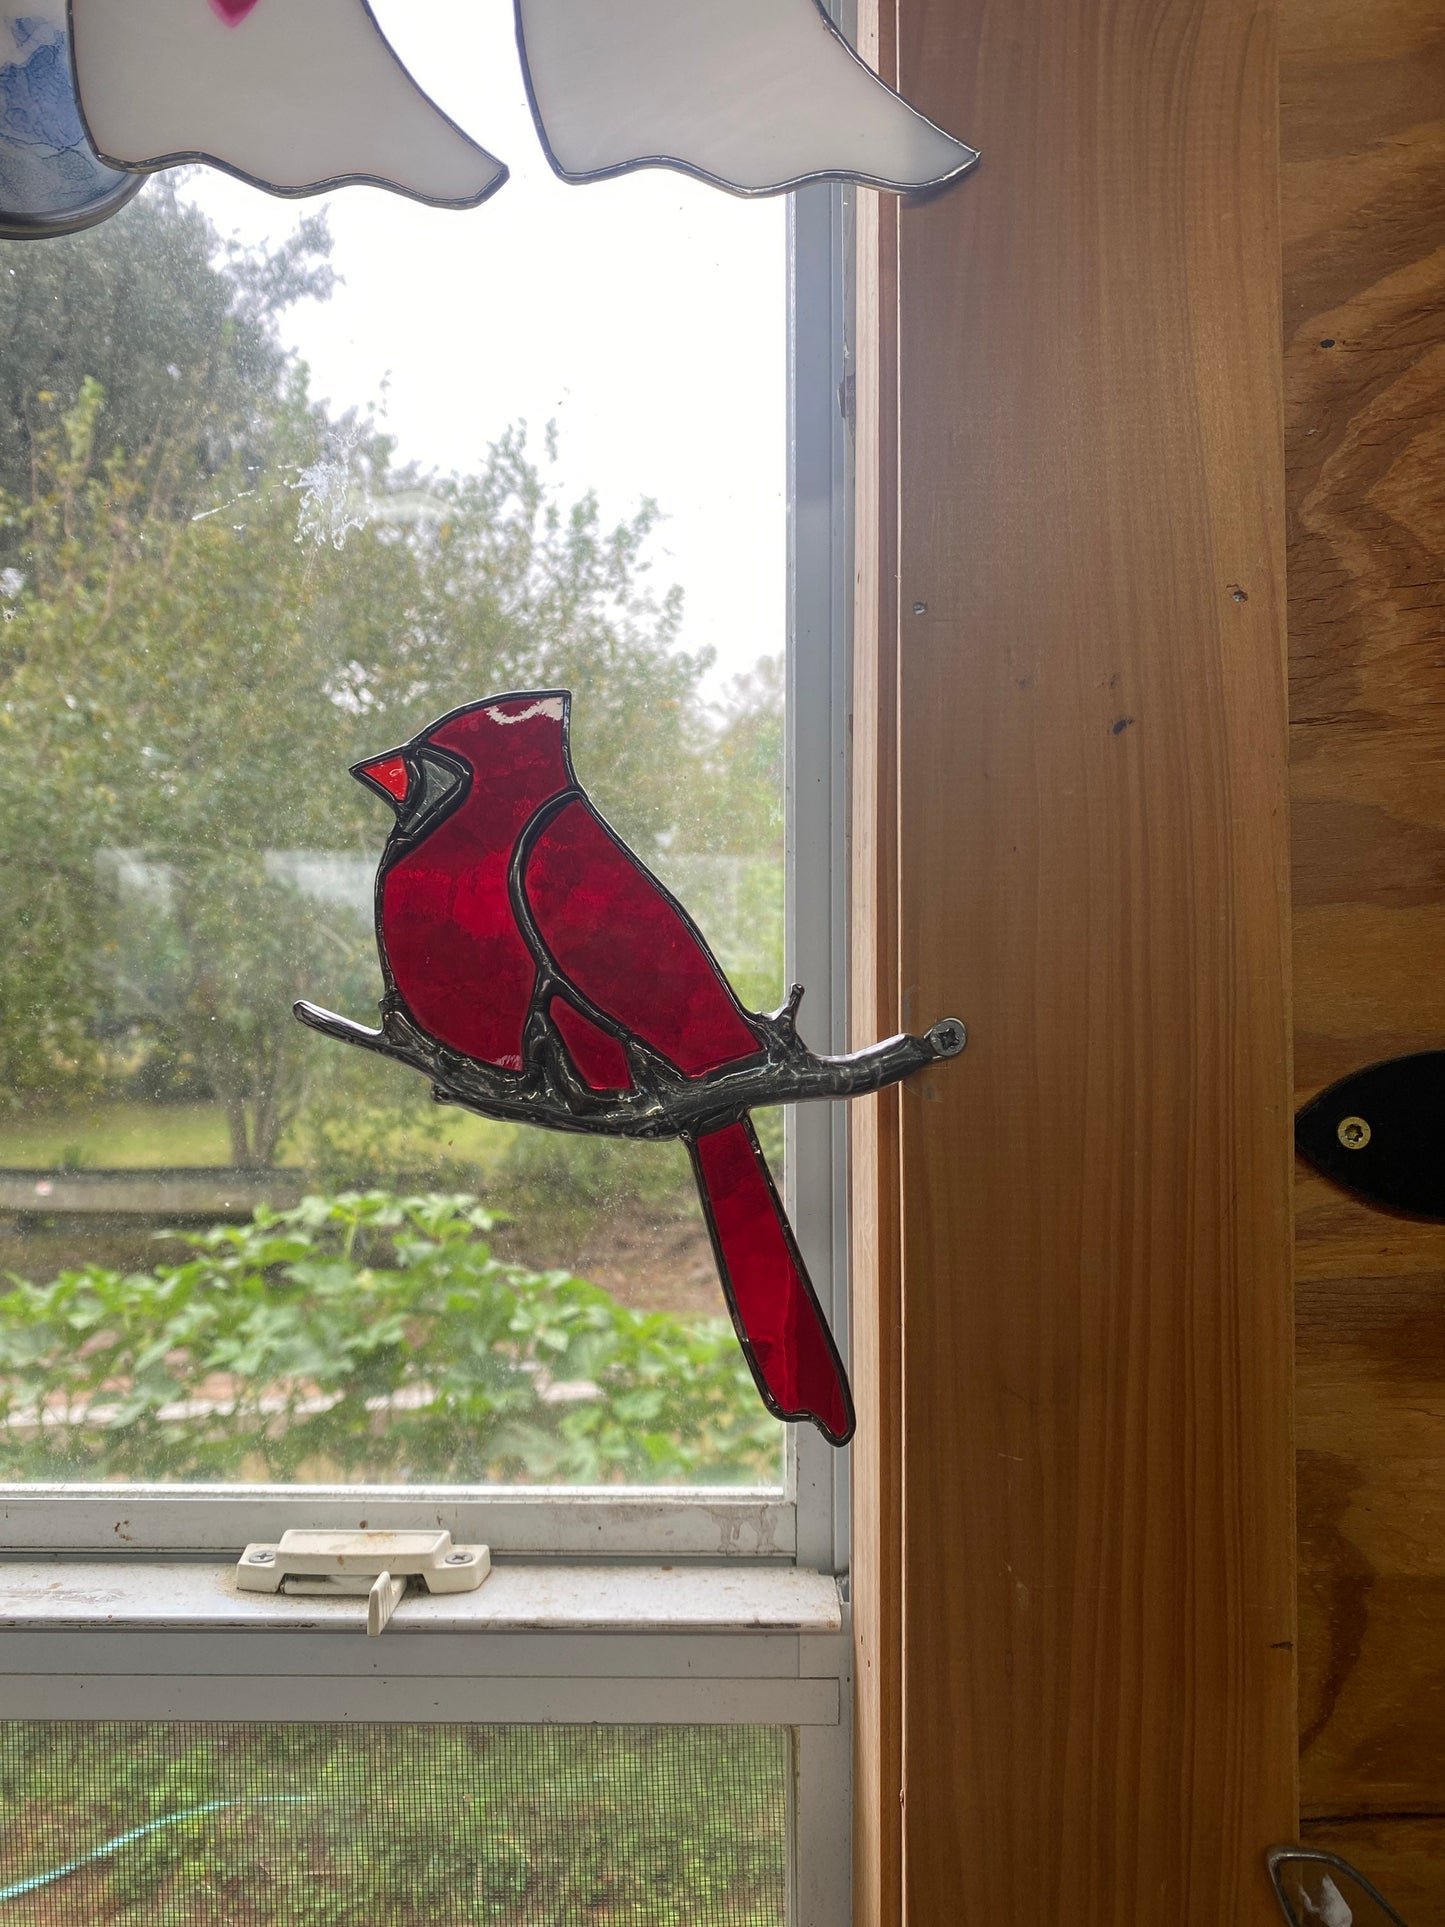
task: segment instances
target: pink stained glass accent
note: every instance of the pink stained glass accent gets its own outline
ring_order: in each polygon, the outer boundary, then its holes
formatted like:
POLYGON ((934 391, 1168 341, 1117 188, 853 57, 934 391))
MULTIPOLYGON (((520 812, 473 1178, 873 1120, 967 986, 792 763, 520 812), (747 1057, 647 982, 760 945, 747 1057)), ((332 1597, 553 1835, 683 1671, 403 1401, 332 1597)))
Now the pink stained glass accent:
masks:
POLYGON ((759 1385, 772 1409, 783 1418, 816 1420, 834 1443, 846 1441, 854 1429, 854 1415, 842 1368, 791 1236, 752 1126, 746 1119, 700 1137, 693 1148, 694 1165, 732 1313, 759 1385))
POLYGON ((561 998, 552 998, 550 1005, 550 1014, 582 1079, 595 1091, 620 1091, 630 1088, 632 1080, 626 1056, 620 1043, 561 998))
POLYGON ((241 24, 254 9, 260 0, 210 0, 212 9, 220 19, 228 25, 235 26, 241 24))
POLYGON ((508 889, 508 871, 518 836, 543 803, 570 784, 563 738, 564 705, 560 699, 543 703, 502 704, 443 720, 425 738, 464 760, 472 774, 464 801, 413 848, 403 850, 383 873, 381 939, 392 978, 415 1021, 431 1036, 470 1056, 514 1072, 522 1068, 523 1033, 536 985, 536 964, 516 920, 508 889))
POLYGON ((396 756, 380 759, 362 767, 360 772, 384 789, 399 803, 405 800, 410 782, 409 772, 404 756, 396 756))
POLYGON ((641 864, 615 841, 589 806, 581 800, 564 807, 538 838, 524 871, 523 887, 542 939, 563 975, 591 1003, 693 1077, 759 1053, 760 1041, 690 924, 641 864))

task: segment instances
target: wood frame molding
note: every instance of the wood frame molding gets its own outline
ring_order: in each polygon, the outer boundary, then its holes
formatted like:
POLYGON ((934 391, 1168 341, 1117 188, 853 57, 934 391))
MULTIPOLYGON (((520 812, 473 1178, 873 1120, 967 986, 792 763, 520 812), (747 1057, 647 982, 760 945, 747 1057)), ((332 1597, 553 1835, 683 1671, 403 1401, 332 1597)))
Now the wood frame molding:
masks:
MULTIPOLYGON (((855 1920, 884 1926, 899 1919, 883 1898, 901 1895, 902 1811, 902 1436, 899 1380, 902 1320, 898 1090, 850 1106, 852 1339, 853 1381, 860 1424, 852 1448, 852 1604, 855 1669, 854 1770, 855 1800, 854 1863, 855 1920)), ((857 506, 852 691, 850 1026, 853 1039, 891 1035, 898 1027, 897 662, 897 531, 896 204, 860 193, 857 223, 857 328, 854 354, 857 506)))
POLYGON ((853 1010, 858 1037, 960 1014, 973 1031, 965 1058, 863 1107, 854 1119, 854 1606, 857 1713, 855 1920, 870 1927, 1222 1927, 1276 1927, 1262 1851, 1297 1828, 1291 1402, 1289 1008, 1276 0, 887 0, 864 24, 863 48, 927 112, 983 148, 978 175, 933 203, 904 208, 861 195, 857 387, 859 539, 854 681, 853 1010))

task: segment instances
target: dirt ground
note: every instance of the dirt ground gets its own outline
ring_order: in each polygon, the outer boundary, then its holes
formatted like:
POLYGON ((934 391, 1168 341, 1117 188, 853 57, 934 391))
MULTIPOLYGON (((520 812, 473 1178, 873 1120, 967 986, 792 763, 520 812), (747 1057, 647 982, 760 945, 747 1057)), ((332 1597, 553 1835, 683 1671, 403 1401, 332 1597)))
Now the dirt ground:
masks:
POLYGON ((622 1303, 640 1310, 663 1310, 692 1315, 726 1315, 708 1234, 700 1212, 695 1205, 688 1215, 615 1214, 593 1222, 576 1242, 563 1246, 538 1244, 521 1233, 510 1235, 504 1227, 494 1235, 497 1254, 534 1266, 562 1266, 611 1292, 622 1303))

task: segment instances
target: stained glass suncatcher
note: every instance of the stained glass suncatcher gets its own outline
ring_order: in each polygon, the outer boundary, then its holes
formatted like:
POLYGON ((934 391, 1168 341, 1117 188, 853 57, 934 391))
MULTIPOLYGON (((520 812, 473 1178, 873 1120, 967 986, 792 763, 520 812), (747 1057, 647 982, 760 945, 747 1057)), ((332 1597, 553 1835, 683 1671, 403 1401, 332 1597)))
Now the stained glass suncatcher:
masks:
POLYGON ((754 1107, 874 1092, 964 1048, 964 1026, 945 1018, 922 1037, 900 1036, 849 1057, 817 1056, 800 1039, 796 1021, 802 990, 771 1015, 745 1010, 689 914, 606 824, 576 780, 569 747, 570 694, 547 690, 489 698, 453 711, 402 747, 367 760, 353 770, 396 814, 376 881, 376 928, 385 989, 376 1030, 303 1002, 296 1015, 323 1033, 407 1063, 431 1078, 437 1098, 491 1117, 573 1132, 639 1139, 681 1138, 689 1148, 727 1304, 763 1401, 779 1419, 812 1421, 834 1445, 851 1438, 855 1419, 846 1374, 748 1116, 754 1107))
POLYGON ((104 165, 93 152, 86 137, 73 85, 65 0, 8 0, 0 6, 0 238, 27 238, 73 232, 102 220, 132 197, 141 185, 139 178, 104 165))
POLYGON ((69 0, 80 105, 95 151, 121 169, 150 171, 185 161, 207 161, 271 192, 297 196, 348 183, 376 184, 441 207, 473 207, 506 182, 507 168, 454 124, 418 87, 383 35, 367 1, 363 0, 125 0, 69 0))
POLYGON ((1291 1847, 1273 1849, 1268 1857, 1269 1872, 1288 1927, 1406 1927, 1400 1916, 1364 1876, 1342 1858, 1321 1850, 1291 1847))
MULTIPOLYGON (((944 187, 972 168, 979 155, 906 103, 861 60, 816 0, 613 0, 515 0, 517 43, 536 128, 553 169, 567 182, 587 183, 641 167, 670 167, 745 197, 778 193, 815 181, 850 181, 902 192, 944 187)), ((85 137, 70 150, 100 179, 193 161, 209 162, 271 192, 298 196, 349 183, 373 183, 443 207, 474 207, 504 184, 508 170, 424 95, 385 38, 366 0, 75 0, 67 0, 75 86, 85 137)), ((31 12, 60 14, 66 0, 38 0, 31 12)))
POLYGON ((974 166, 979 154, 916 112, 863 63, 815 0, 609 0, 516 0, 518 40, 537 128, 552 167, 566 180, 585 183, 644 166, 669 166, 744 196, 775 193, 820 180, 850 181, 902 191, 939 188, 974 166))

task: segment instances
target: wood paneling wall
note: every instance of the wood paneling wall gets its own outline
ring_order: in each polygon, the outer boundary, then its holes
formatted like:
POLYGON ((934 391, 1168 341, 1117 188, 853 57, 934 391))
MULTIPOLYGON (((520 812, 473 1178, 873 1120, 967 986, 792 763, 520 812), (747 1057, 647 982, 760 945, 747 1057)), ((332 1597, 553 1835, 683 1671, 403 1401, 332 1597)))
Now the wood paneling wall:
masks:
MULTIPOLYGON (((1404 1051, 1445 1045, 1445 10, 1438 0, 1285 0, 1282 76, 1283 199, 1294 822, 1296 1069, 1300 1100, 1347 1071, 1404 1051)), ((1298 1336, 1302 1797, 1306 1837, 1355 1858, 1416 1927, 1445 1927, 1445 1228, 1406 1224, 1351 1202, 1302 1169, 1298 1181, 1298 1336)))
POLYGON ((1278 1927, 1261 1853, 1295 1831, 1285 743, 1276 39, 1274 5, 1221 0, 901 0, 897 56, 904 91, 986 154, 973 180, 869 234, 874 323, 859 375, 860 452, 875 495, 861 550, 860 799, 879 840, 862 846, 860 902, 896 891, 897 925, 869 931, 860 1029, 963 1015, 973 1036, 965 1058, 917 1079, 860 1125, 858 1616, 860 1703, 859 1921, 921 1927, 1278 1927))

